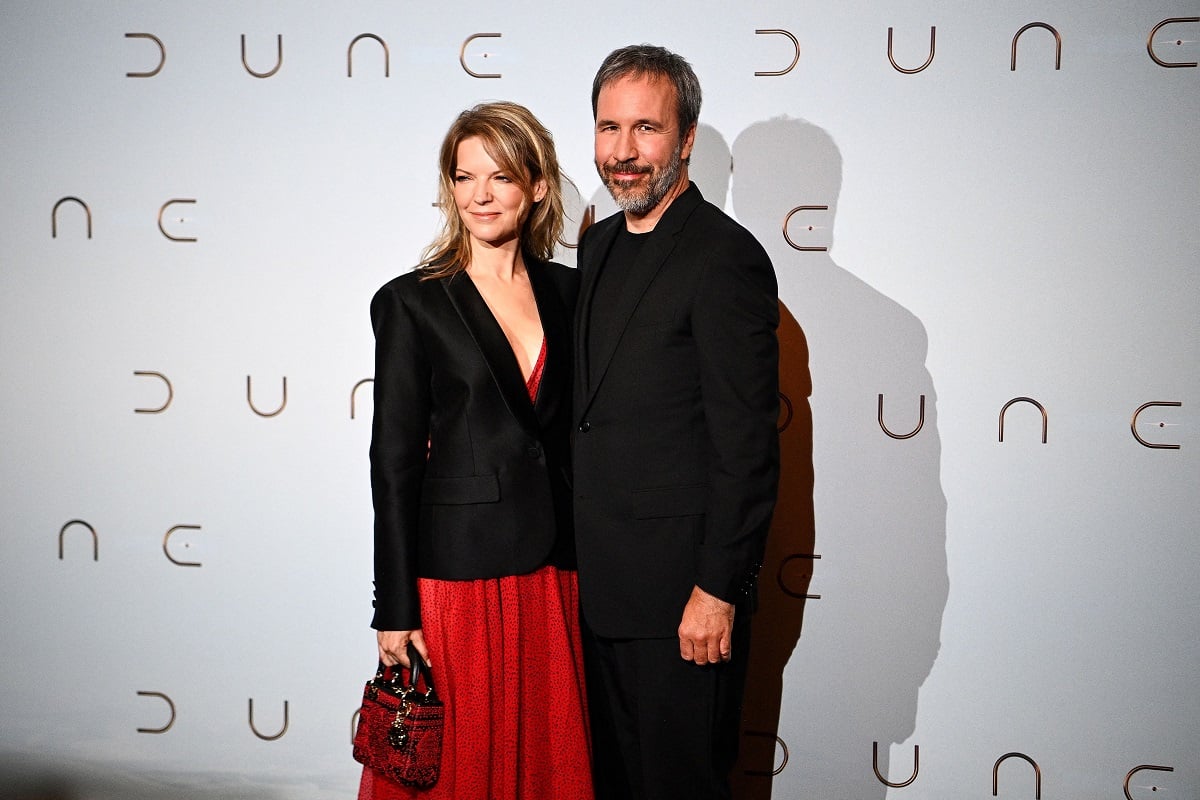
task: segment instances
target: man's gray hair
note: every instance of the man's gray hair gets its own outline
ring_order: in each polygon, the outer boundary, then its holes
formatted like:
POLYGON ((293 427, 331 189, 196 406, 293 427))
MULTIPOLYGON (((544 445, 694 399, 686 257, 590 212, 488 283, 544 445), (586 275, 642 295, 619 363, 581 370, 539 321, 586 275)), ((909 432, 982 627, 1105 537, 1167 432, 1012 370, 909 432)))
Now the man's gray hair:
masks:
POLYGON ((682 57, 662 47, 646 44, 622 47, 609 54, 601 65, 594 79, 591 98, 594 120, 596 116, 599 93, 603 86, 627 77, 638 78, 642 77, 665 78, 675 86, 677 97, 677 113, 681 136, 698 122, 701 103, 701 90, 699 82, 690 64, 682 57))

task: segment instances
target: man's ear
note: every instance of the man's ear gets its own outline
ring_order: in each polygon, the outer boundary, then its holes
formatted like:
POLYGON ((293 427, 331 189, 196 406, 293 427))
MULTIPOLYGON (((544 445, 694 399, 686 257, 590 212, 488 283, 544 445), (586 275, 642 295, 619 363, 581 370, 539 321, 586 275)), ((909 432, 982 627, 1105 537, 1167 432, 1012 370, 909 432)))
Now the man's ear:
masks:
POLYGON ((681 145, 681 159, 685 162, 689 159, 694 145, 697 127, 696 123, 693 123, 683 137, 681 145))

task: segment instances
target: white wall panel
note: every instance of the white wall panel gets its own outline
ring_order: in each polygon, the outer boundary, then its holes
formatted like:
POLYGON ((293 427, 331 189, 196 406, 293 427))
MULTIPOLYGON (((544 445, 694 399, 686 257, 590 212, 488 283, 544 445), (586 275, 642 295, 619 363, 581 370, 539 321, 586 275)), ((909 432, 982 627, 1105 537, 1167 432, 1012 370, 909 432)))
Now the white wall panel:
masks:
MULTIPOLYGON (((1200 253, 1200 68, 1158 66, 1146 39, 1161 20, 1200 17, 1196 0, 1144 3, 790 3, 465 4, 9 3, 0 9, 0 370, 0 602, 0 781, 21 793, 48 779, 67 797, 335 798, 351 794, 359 771, 349 756, 350 719, 374 659, 370 615, 369 392, 361 392, 351 420, 351 389, 373 370, 367 303, 376 286, 410 267, 433 232, 436 146, 455 113, 479 101, 504 97, 528 104, 552 130, 579 192, 572 209, 612 210, 591 164, 590 79, 606 52, 634 41, 662 43, 691 59, 706 92, 693 174, 704 193, 756 232, 774 259, 790 321, 782 331, 795 421, 784 433, 786 491, 765 576, 738 788, 743 797, 916 800, 989 796, 996 760, 1016 751, 1037 762, 1045 798, 1119 797, 1128 771, 1152 764, 1129 781, 1133 800, 1198 796, 1200 606, 1194 587, 1197 541, 1200 253), (910 439, 889 438, 875 420, 879 393, 892 432, 912 431, 925 395, 925 425, 910 439), (898 65, 921 66, 934 25, 937 45, 927 70, 904 75, 887 62, 888 27, 898 65), (1028 29, 1010 70, 1012 37, 1032 21, 1053 26, 1063 43, 1058 70, 1050 30, 1028 29), (906 781, 918 746, 921 766, 910 786, 888 789, 872 772, 872 742, 885 778, 906 781), (1159 400, 1139 418, 1146 448, 1129 431, 1134 410, 1159 400), (810 439, 806 438, 806 380, 812 379, 810 439)), ((1163 61, 1200 62, 1200 22, 1161 27, 1151 47, 1163 61)), ((1018 757, 999 766, 999 797, 1032 796, 1035 772, 1018 757)))

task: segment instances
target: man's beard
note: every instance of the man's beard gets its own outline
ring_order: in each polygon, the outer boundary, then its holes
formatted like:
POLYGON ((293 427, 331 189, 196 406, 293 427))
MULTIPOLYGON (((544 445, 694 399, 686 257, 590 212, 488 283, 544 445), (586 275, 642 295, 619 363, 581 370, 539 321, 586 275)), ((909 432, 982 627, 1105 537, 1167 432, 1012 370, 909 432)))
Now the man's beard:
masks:
POLYGON ((656 175, 652 166, 638 163, 634 160, 598 166, 598 172, 618 207, 623 211, 638 215, 643 215, 653 210, 676 184, 680 177, 682 169, 682 141, 679 141, 666 166, 656 175), (613 179, 612 174, 621 172, 650 173, 650 178, 644 189, 640 190, 634 188, 630 183, 613 179))

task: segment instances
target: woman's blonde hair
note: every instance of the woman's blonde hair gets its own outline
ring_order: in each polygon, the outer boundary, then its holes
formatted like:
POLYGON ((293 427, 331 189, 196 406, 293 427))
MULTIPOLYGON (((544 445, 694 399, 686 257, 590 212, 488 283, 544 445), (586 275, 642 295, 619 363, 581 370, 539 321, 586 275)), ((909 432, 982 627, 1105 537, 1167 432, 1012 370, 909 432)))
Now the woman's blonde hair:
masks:
POLYGON ((446 277, 466 269, 471 260, 470 235, 458 212, 453 193, 458 147, 466 138, 479 137, 487 153, 522 191, 530 207, 520 232, 520 247, 526 253, 543 260, 549 260, 562 236, 564 212, 561 174, 551 134, 526 107, 511 102, 497 101, 478 105, 461 113, 447 132, 440 150, 438 203, 443 215, 442 229, 422 254, 422 279, 446 277), (539 178, 545 181, 546 193, 542 200, 533 202, 534 187, 539 178))

